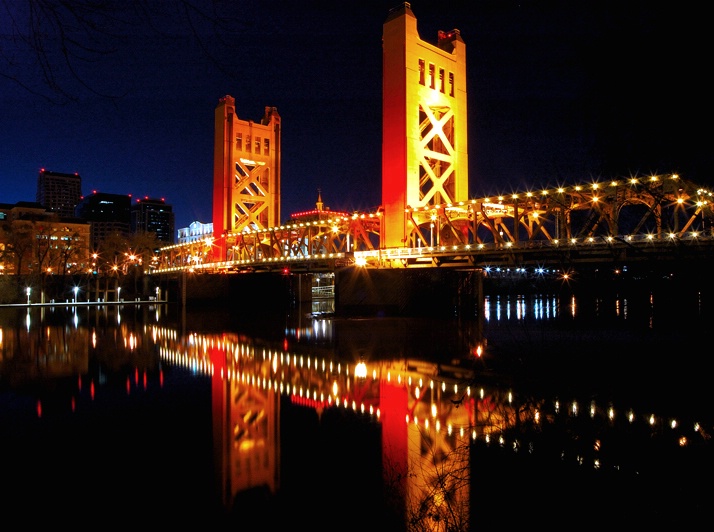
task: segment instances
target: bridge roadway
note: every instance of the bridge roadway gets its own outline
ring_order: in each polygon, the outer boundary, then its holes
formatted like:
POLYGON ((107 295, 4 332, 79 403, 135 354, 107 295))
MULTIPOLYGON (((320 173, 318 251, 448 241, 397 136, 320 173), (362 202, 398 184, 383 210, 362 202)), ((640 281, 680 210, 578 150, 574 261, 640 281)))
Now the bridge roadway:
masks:
POLYGON ((348 214, 322 210, 313 211, 309 219, 293 219, 278 227, 260 228, 213 236, 202 240, 161 248, 153 271, 157 273, 185 270, 223 271, 268 271, 286 268, 308 272, 332 271, 354 265, 369 268, 408 268, 429 267, 486 268, 490 267, 572 269, 584 264, 625 264, 629 262, 698 261, 711 258, 714 233, 713 193, 676 175, 664 175, 561 186, 475 199, 455 204, 431 205, 405 210, 403 247, 385 247, 381 239, 383 219, 382 211, 348 214), (217 250, 225 250, 225 256, 218 256, 217 250))
POLYGON ((406 247, 347 252, 269 256, 257 256, 252 258, 214 262, 195 261, 179 266, 160 267, 151 272, 157 274, 186 271, 215 273, 236 272, 285 271, 310 273, 331 272, 349 266, 368 268, 425 268, 429 267, 475 269, 511 268, 537 273, 548 270, 566 274, 582 267, 612 266, 616 267, 636 263, 664 265, 675 262, 702 263, 714 259, 714 236, 705 233, 694 232, 681 236, 670 234, 660 238, 650 234, 612 237, 592 236, 586 238, 563 240, 533 240, 522 242, 462 244, 410 248, 406 247))

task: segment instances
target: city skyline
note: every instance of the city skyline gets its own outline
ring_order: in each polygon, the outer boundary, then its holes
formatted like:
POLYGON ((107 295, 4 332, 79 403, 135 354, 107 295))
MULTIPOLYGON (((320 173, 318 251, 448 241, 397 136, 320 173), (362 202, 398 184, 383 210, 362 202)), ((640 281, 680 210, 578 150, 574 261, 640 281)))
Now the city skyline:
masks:
MULTIPOLYGON (((83 195, 98 192, 164 199, 176 212, 176 228, 211 220, 214 112, 220 98, 233 95, 239 119, 259 121, 265 106, 275 106, 283 119, 281 218, 314 207, 319 188, 326 207, 340 211, 375 210, 381 202, 381 164, 382 26, 395 1, 354 4, 244 3, 226 7, 226 24, 217 30, 214 21, 193 19, 197 34, 190 33, 185 19, 176 15, 187 2, 163 2, 154 14, 162 32, 151 32, 147 23, 114 27, 116 38, 105 45, 114 50, 91 63, 74 63, 87 85, 83 87, 61 67, 53 79, 75 98, 51 104, 40 70, 31 66, 38 59, 27 51, 3 43, 2 53, 16 63, 0 62, 0 118, 1 204, 34 200, 39 169, 81 174, 83 195)), ((712 111, 703 74, 689 65, 705 62, 703 16, 670 2, 658 7, 629 3, 612 8, 597 2, 415 2, 410 2, 422 40, 435 43, 438 30, 459 29, 466 45, 469 104, 469 193, 470 197, 593 179, 671 172, 702 185, 710 184, 711 151, 692 119, 707 121, 712 111)), ((14 34, 4 17, 0 15, 0 29, 5 36, 14 34)), ((190 4, 205 8, 212 2, 197 1, 190 4)), ((15 3, 0 9, 22 11, 15 3)))

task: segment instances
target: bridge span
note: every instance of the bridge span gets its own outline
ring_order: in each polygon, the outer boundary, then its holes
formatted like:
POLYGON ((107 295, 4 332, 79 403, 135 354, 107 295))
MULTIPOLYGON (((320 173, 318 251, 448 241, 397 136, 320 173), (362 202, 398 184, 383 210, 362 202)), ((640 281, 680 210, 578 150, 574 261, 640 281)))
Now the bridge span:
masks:
POLYGON ((712 192, 673 175, 600 182, 476 199, 456 204, 446 204, 404 211, 405 225, 410 228, 402 247, 382 247, 381 242, 382 212, 345 214, 316 210, 313 219, 298 220, 278 226, 234 233, 161 249, 155 273, 184 270, 215 272, 271 271, 287 268, 308 272, 331 271, 347 266, 375 268, 455 267, 468 268, 508 267, 513 268, 556 268, 566 273, 581 264, 625 264, 629 262, 711 259, 714 239, 712 192), (216 247, 227 250, 226 260, 216 260, 216 247), (221 238, 230 245, 216 243, 221 238))

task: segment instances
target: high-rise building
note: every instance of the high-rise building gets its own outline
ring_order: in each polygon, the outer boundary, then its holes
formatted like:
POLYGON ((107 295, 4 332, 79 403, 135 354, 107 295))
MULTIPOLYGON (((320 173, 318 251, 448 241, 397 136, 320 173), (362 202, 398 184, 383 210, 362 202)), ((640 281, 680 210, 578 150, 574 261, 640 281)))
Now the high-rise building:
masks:
POLYGON ((91 243, 92 249, 98 249, 107 237, 114 234, 125 235, 131 232, 131 195, 126 195, 95 192, 81 199, 75 210, 75 216, 91 223, 91 243))
POLYGON ((166 204, 163 199, 146 198, 138 200, 130 207, 131 223, 131 230, 133 233, 150 232, 155 233, 158 240, 168 243, 173 244, 175 240, 174 236, 175 218, 171 205, 166 204))
POLYGON ((81 176, 77 173, 71 174, 67 173, 53 172, 45 169, 41 169, 38 176, 36 194, 36 202, 41 205, 50 212, 56 213, 60 216, 70 218, 75 218, 75 208, 82 196, 81 187, 81 176))

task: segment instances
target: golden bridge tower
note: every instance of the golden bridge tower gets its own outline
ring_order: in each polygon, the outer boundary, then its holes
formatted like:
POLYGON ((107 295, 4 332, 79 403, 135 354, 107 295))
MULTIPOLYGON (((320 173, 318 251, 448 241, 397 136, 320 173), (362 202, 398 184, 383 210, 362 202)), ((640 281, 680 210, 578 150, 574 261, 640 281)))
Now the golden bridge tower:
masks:
POLYGON ((421 41, 417 29, 417 22, 409 3, 405 2, 390 12, 383 26, 383 99, 382 190, 383 224, 381 234, 381 247, 396 247, 405 246, 410 223, 416 223, 406 214, 407 210, 468 200, 467 109, 465 45, 457 29, 448 32, 439 31, 437 46, 421 41))
POLYGON ((235 99, 227 95, 219 100, 215 114, 213 206, 214 261, 226 261, 228 251, 235 239, 235 234, 245 230, 266 229, 280 225, 281 131, 281 119, 275 107, 265 107, 265 113, 260 123, 238 119, 235 110, 235 99))

